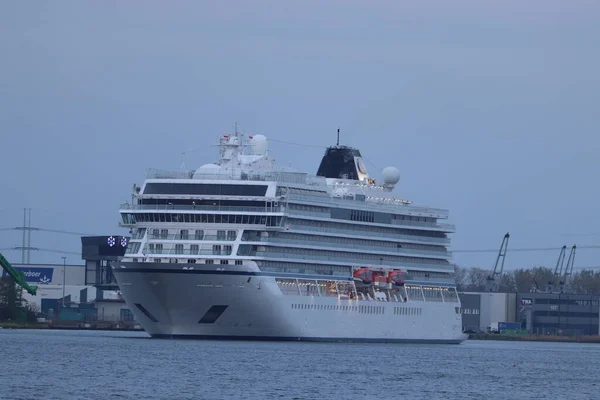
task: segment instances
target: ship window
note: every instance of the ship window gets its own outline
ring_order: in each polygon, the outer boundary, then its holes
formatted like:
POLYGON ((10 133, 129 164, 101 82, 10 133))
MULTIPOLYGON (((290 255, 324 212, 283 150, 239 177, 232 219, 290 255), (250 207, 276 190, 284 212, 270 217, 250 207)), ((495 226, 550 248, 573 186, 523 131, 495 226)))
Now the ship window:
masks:
POLYGON ((227 245, 223 246, 223 253, 227 255, 231 255, 232 251, 232 246, 230 245, 227 245))
POLYGON ((156 258, 155 260, 154 258, 154 262, 157 263, 161 263, 161 259, 156 258))
POLYGON ((235 265, 243 265, 243 261, 241 260, 235 260, 235 265))
POLYGON ((168 237, 168 229, 161 229, 160 233, 160 237, 163 239, 167 239, 168 237))
POLYGON ((199 252, 199 245, 191 245, 190 248, 190 254, 198 254, 199 252))
POLYGON ((176 244, 175 247, 175 254, 183 254, 183 245, 181 244, 176 244))
POLYGON ((195 233, 195 240, 203 240, 204 236, 204 231, 202 230, 196 230, 195 233))
POLYGON ((189 231, 186 229, 180 231, 180 239, 183 240, 187 240, 189 236, 189 231))
POLYGON ((227 239, 230 240, 235 240, 237 235, 237 232, 233 230, 229 230, 231 231, 227 231, 227 239))
POLYGON ((195 259, 190 259, 189 258, 188 263, 193 264, 195 264, 197 260, 195 259))
POLYGON ((148 249, 150 253, 153 253, 154 251, 154 247, 156 246, 152 243, 151 243, 148 245, 148 249))
POLYGON ((243 196, 265 196, 268 185, 262 185, 218 184, 197 184, 175 183, 147 183, 144 189, 144 194, 178 194, 201 195, 220 195, 243 196))
POLYGON ((205 260, 205 264, 214 264, 214 260, 210 259, 206 259, 208 260, 205 260))
POLYGON ((221 246, 219 245, 213 245, 212 249, 213 255, 219 255, 221 252, 221 246))
POLYGON ((159 229, 153 229, 152 234, 152 238, 158 238, 159 236, 159 229))
POLYGON ((220 260, 220 264, 228 264, 228 260, 220 260))

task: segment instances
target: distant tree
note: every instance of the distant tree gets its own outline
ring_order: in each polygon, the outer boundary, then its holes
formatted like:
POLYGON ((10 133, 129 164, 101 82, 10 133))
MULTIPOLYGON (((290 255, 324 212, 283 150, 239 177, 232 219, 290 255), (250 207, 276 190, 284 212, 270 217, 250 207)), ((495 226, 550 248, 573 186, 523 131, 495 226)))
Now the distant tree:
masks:
POLYGON ((553 283, 557 289, 558 282, 555 278, 553 269, 547 267, 541 266, 535 266, 531 271, 532 277, 535 277, 537 283, 538 283, 540 290, 544 291, 547 290, 549 283, 553 283))
POLYGON ((499 291, 502 292, 515 292, 517 287, 516 286, 515 277, 513 272, 505 272, 500 276, 499 285, 499 291))
POLYGON ((518 269, 513 272, 513 276, 515 281, 515 285, 518 292, 530 292, 535 286, 536 281, 540 290, 545 290, 546 285, 539 282, 533 275, 532 270, 528 269, 518 269))
POLYGON ((22 304, 22 299, 14 281, 10 276, 0 277, 0 320, 6 320, 13 319, 17 316, 18 309, 22 304))
POLYGON ((466 282, 468 271, 466 268, 462 268, 457 265, 454 265, 454 270, 455 278, 457 286, 457 290, 462 291, 464 291, 467 285, 466 282))
POLYGON ((477 267, 473 267, 468 270, 465 280, 466 281, 465 290, 474 291, 481 291, 485 290, 486 281, 489 274, 487 270, 477 267))
POLYGON ((570 287, 574 292, 584 294, 600 294, 600 271, 587 270, 583 270, 573 274, 570 287))

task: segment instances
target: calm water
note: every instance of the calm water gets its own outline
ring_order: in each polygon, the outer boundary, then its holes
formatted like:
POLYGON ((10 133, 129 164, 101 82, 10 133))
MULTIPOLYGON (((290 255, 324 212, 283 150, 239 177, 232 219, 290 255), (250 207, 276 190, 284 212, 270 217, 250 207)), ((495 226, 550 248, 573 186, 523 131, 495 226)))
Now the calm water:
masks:
POLYGON ((10 330, 0 330, 1 358, 0 399, 298 399, 385 399, 392 398, 415 399, 540 399, 600 399, 598 372, 600 365, 600 345, 588 344, 469 341, 461 345, 413 345, 238 342, 157 340, 149 339, 142 333, 10 330))

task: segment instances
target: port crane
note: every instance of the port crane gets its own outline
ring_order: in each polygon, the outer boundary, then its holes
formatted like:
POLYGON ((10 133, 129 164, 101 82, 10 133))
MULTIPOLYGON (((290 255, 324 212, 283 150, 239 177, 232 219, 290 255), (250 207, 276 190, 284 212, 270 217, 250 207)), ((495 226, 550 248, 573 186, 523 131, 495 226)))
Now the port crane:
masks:
POLYGON ((12 277, 16 284, 17 284, 24 289, 31 295, 36 295, 37 291, 37 286, 28 284, 23 273, 15 269, 0 252, 0 266, 5 270, 8 275, 12 277))
POLYGON ((556 280, 560 281, 563 274, 563 268, 566 252, 566 245, 561 248, 559 255, 553 275, 551 279, 548 283, 547 292, 552 293, 554 289, 554 285, 556 280))
POLYGON ((498 292, 500 283, 499 280, 503 273, 504 266, 508 243, 510 235, 509 233, 506 233, 502 241, 495 265, 486 279, 486 286, 485 290, 488 292, 498 292), (500 263, 500 269, 498 267, 500 263))
POLYGON ((576 250, 576 245, 573 245, 570 252, 568 257, 567 262, 562 280, 561 281, 559 277, 559 286, 560 292, 564 291, 566 286, 567 292, 569 289, 570 283, 573 272, 575 258, 576 250))

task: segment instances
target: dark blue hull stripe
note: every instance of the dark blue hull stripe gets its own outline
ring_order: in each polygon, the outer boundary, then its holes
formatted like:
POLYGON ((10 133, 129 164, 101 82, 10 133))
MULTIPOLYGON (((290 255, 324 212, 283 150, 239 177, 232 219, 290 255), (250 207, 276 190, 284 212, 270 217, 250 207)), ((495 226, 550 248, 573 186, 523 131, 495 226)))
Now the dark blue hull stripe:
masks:
POLYGON ((178 335, 152 334, 151 337, 161 339, 181 339, 204 340, 227 340, 250 341, 266 341, 323 342, 358 343, 401 343, 424 344, 459 344, 465 340, 458 339, 399 339, 377 338, 339 338, 317 337, 292 337, 258 336, 245 336, 223 335, 178 335))
MULTIPOLYGON (((222 275, 237 276, 262 276, 284 278, 289 278, 323 280, 342 280, 353 281, 352 277, 343 276, 323 275, 292 274, 268 272, 238 271, 229 271, 177 269, 155 268, 115 268, 114 270, 117 274, 122 273, 155 273, 178 274, 222 275)), ((448 283, 435 282, 415 281, 406 280, 406 284, 416 284, 426 286, 436 286, 452 288, 456 286, 448 283)))

